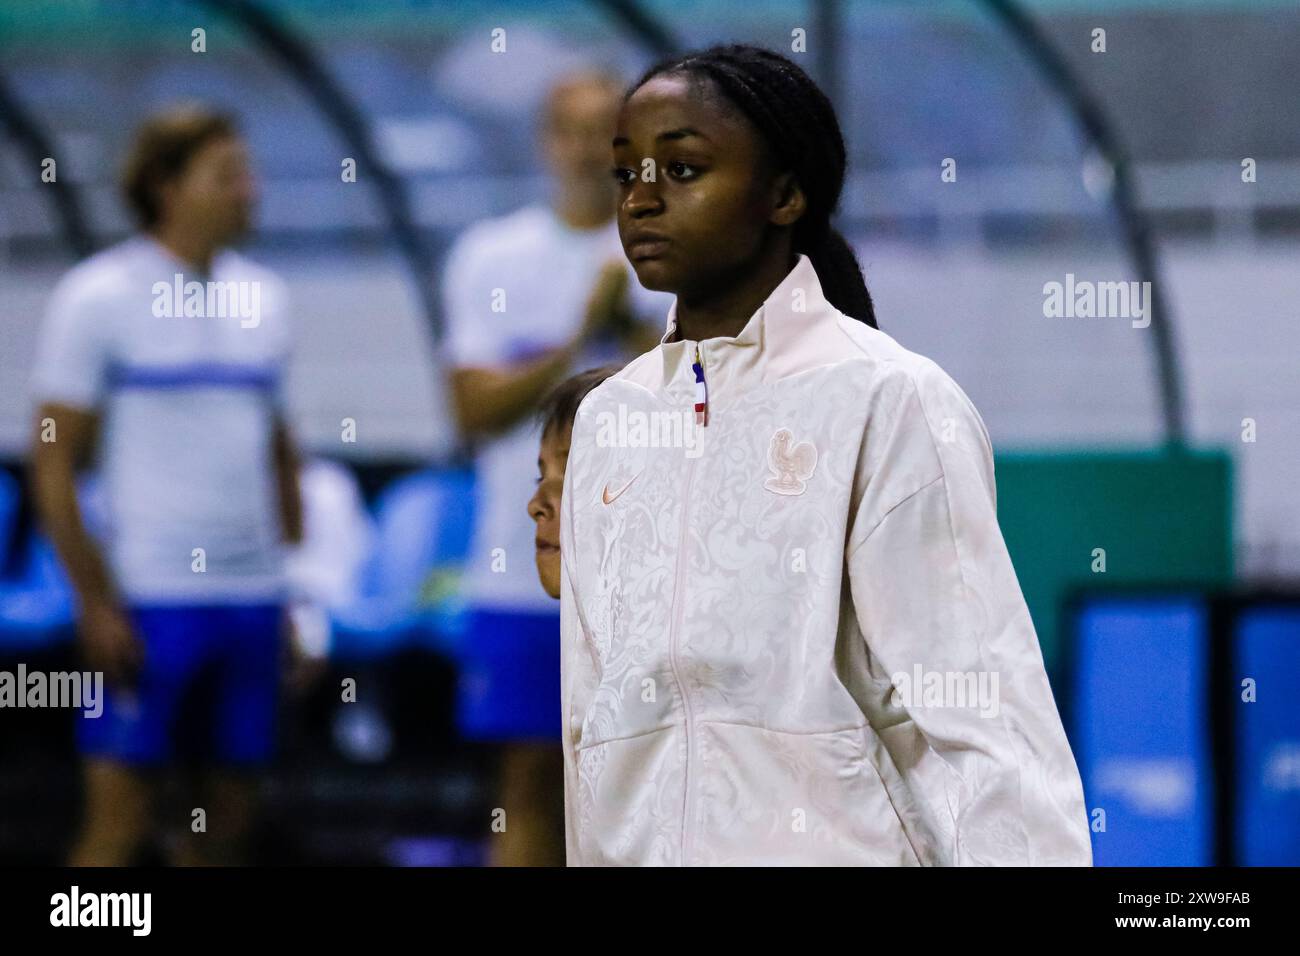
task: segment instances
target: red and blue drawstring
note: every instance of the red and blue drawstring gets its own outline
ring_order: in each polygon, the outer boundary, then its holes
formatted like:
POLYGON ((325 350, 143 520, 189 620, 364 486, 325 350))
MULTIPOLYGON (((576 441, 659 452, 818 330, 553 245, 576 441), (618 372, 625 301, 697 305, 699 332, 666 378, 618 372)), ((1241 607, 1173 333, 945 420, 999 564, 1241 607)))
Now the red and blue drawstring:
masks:
POLYGON ((695 360, 692 366, 695 377, 695 401, 696 425, 703 426, 707 424, 707 412, 708 408, 707 389, 699 346, 697 342, 695 349, 695 360))

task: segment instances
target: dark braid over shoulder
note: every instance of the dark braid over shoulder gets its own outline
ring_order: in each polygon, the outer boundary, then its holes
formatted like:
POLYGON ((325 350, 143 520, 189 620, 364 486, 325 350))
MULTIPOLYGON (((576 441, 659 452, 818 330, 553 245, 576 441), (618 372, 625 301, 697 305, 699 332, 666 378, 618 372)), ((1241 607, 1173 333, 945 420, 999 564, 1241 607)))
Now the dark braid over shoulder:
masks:
POLYGON ((846 151, 842 133, 830 101, 803 69, 780 53, 749 45, 723 45, 660 62, 645 73, 628 91, 628 96, 654 76, 668 74, 708 80, 749 119, 767 143, 779 170, 793 170, 803 190, 809 208, 793 229, 794 251, 809 255, 827 300, 843 313, 877 328, 872 301, 857 259, 845 239, 830 225, 846 178, 846 151))

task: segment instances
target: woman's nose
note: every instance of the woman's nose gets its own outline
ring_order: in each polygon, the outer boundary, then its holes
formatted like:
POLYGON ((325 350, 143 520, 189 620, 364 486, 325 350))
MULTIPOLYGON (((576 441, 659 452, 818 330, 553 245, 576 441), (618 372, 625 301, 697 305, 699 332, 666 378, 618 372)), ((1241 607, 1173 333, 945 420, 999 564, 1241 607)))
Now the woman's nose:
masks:
POLYGON ((528 513, 535 521, 553 518, 558 513, 555 503, 551 500, 551 496, 539 490, 528 503, 528 513))
POLYGON ((638 172, 624 201, 628 213, 635 217, 655 212, 661 208, 662 202, 659 185, 656 181, 647 182, 643 181, 642 174, 638 172))

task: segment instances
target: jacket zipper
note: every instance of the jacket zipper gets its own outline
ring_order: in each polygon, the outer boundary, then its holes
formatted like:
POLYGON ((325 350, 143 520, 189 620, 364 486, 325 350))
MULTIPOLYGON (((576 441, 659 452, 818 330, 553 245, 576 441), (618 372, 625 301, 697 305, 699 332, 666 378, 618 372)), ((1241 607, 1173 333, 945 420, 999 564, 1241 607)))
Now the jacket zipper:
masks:
MULTIPOLYGON (((673 605, 674 618, 669 650, 670 666, 683 702, 687 751, 684 770, 683 826, 681 844, 681 866, 688 865, 692 844, 692 813, 693 809, 691 775, 694 752, 693 713, 688 693, 679 671, 677 660, 677 643, 684 615, 683 582, 688 545, 687 539, 691 487, 696 458, 692 457, 688 460, 679 530, 678 553, 673 605)), ((696 398, 695 407, 697 424, 704 425, 707 419, 707 393, 704 379, 702 353, 697 342, 693 370, 696 380, 696 398)))

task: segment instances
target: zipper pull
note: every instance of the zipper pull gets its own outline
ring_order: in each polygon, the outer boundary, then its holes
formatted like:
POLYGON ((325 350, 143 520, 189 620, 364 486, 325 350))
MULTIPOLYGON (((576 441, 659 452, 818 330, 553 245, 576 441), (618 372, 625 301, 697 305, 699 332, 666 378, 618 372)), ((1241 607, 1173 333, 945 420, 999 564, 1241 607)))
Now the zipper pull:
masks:
POLYGON ((695 349, 695 360, 692 367, 695 377, 695 402, 696 424, 700 426, 707 425, 708 400, 707 395, 707 385, 704 375, 703 364, 699 344, 697 343, 695 349))

